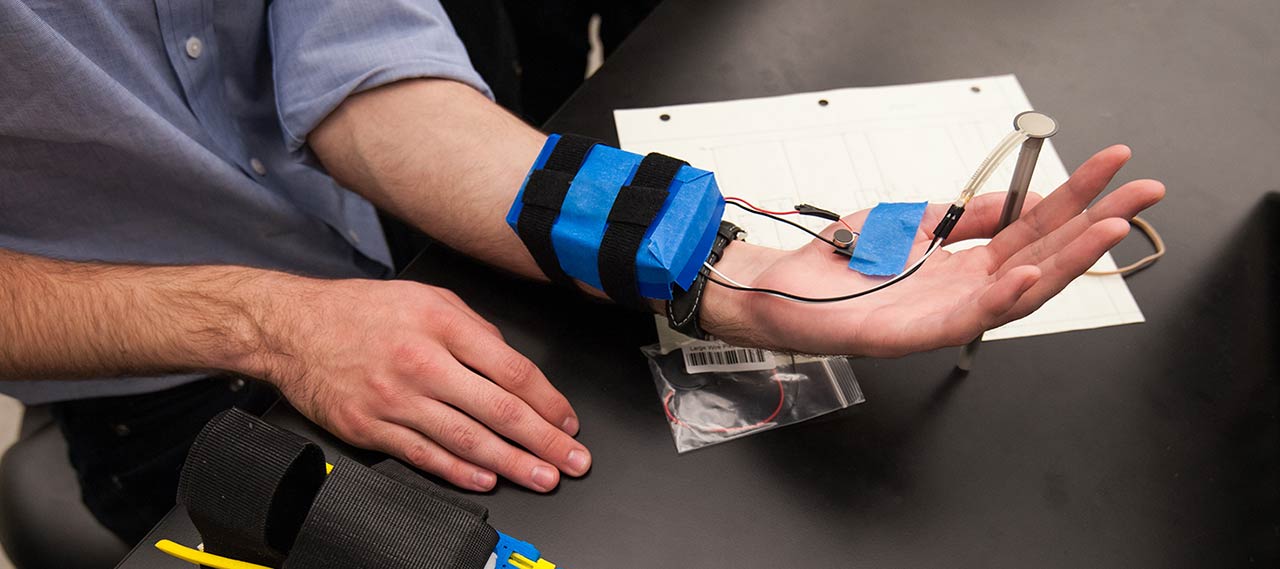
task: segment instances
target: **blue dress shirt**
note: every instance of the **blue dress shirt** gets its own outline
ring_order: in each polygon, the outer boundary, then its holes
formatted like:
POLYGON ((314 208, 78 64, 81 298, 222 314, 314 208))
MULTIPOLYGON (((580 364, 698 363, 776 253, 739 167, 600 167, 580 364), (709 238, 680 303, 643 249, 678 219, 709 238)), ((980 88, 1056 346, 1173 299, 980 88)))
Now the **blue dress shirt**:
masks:
MULTIPOLYGON (((431 0, 121 0, 0 0, 0 248, 63 259, 153 264, 236 264, 324 277, 386 277, 392 262, 374 209, 366 200, 338 185, 306 151, 306 136, 348 96, 400 79, 436 76, 464 82, 489 95, 438 2, 431 0)), ((68 399, 149 392, 201 378, 194 375, 101 380, 0 382, 0 390, 32 404, 68 399)))

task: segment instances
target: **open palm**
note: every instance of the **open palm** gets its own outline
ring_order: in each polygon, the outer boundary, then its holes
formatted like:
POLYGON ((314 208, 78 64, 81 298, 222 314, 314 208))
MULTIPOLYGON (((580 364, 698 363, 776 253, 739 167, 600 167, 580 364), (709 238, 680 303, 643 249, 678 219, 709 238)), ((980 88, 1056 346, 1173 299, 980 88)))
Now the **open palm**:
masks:
MULTIPOLYGON (((1164 198, 1164 185, 1150 179, 1128 182, 1089 207, 1131 155, 1128 147, 1114 146, 1097 153, 1073 173, 1069 180, 1045 199, 1029 195, 1020 220, 996 234, 1004 194, 987 194, 974 199, 947 242, 992 237, 991 243, 957 252, 937 251, 915 274, 892 286, 860 298, 835 303, 803 304, 758 293, 729 290, 710 283, 703 315, 711 332, 729 342, 811 353, 892 356, 965 343, 982 332, 1031 313, 1085 271, 1129 232, 1128 219, 1164 198)), ((839 296, 870 287, 886 280, 850 271, 847 258, 833 254, 829 245, 816 240, 797 250, 784 252, 738 243, 731 245, 717 269, 753 287, 776 289, 810 297, 839 296)), ((933 238, 932 231, 948 207, 937 203, 926 210, 910 260, 923 255, 933 238)), ((862 226, 868 212, 864 210, 844 218, 855 229, 862 226)))

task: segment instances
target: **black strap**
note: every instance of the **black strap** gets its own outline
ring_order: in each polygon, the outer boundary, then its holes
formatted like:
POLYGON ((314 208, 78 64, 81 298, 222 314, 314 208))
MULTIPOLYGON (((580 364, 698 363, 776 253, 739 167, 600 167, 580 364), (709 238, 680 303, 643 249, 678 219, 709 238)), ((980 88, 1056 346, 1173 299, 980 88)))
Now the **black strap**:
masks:
POLYGON ((202 538, 206 552, 256 564, 278 567, 289 553, 312 502, 325 479, 325 459, 321 449, 300 436, 273 426, 233 407, 212 419, 199 434, 189 452, 180 477, 177 501, 183 505, 202 538))
POLYGON ((604 292, 616 302, 641 309, 645 308, 638 291, 636 264, 636 257, 646 232, 655 219, 668 195, 668 189, 680 169, 686 162, 657 153, 650 153, 641 162, 630 184, 622 187, 608 215, 608 224, 602 240, 598 257, 598 268, 604 292))
MULTIPOLYGON (((685 335, 702 340, 709 339, 709 335, 701 328, 700 317, 701 299, 707 285, 707 278, 704 270, 701 270, 687 291, 675 284, 671 284, 672 298, 667 304, 667 316, 669 327, 685 335)), ((740 238, 745 232, 737 226, 727 221, 722 221, 718 229, 707 263, 713 266, 718 262, 729 243, 740 238)))
POLYGON ((485 566, 498 541, 498 534, 487 522, 487 509, 449 494, 397 463, 387 461, 371 469, 342 456, 317 497, 284 569, 477 569, 485 566))
POLYGON ((575 135, 562 135, 541 169, 532 172, 523 192, 521 213, 517 221, 517 233, 543 272, 555 283, 573 286, 573 281, 562 269, 552 243, 551 233, 573 179, 590 151, 600 141, 575 135))

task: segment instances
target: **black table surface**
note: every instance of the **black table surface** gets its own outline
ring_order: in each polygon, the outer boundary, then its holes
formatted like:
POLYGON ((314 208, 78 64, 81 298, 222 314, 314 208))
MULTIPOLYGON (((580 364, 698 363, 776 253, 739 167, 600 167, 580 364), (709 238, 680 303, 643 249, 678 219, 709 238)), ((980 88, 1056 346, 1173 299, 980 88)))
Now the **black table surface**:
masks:
MULTIPOLYGON (((1171 250, 1164 261, 1127 279, 1147 323, 988 343, 968 377, 952 375, 957 348, 890 360, 852 360, 869 401, 843 413, 677 456, 651 378, 637 347, 653 340, 651 319, 509 279, 437 250, 419 259, 406 276, 450 286, 503 329, 511 344, 532 358, 574 403, 595 462, 591 474, 543 496, 506 484, 476 499, 490 508, 493 526, 539 545, 547 557, 567 568, 872 567, 1276 567, 1280 562, 1280 391, 1277 387, 1277 245, 1280 241, 1279 181, 1280 3, 1269 0, 1193 3, 1168 0, 1051 2, 1011 1, 669 0, 652 15, 553 119, 547 128, 616 140, 612 109, 708 101, 826 89, 1015 73, 1033 102, 1063 124, 1053 143, 1070 168, 1107 143, 1125 142, 1136 152, 1123 177, 1155 177, 1168 183, 1168 199, 1145 216, 1161 229, 1171 250)), ((198 542, 185 516, 175 511, 121 567, 181 567, 150 549, 155 536, 198 542)), ((348 451, 286 408, 270 417, 340 452, 348 451)), ((1149 245, 1133 236, 1115 251, 1120 261, 1142 256, 1149 245)))

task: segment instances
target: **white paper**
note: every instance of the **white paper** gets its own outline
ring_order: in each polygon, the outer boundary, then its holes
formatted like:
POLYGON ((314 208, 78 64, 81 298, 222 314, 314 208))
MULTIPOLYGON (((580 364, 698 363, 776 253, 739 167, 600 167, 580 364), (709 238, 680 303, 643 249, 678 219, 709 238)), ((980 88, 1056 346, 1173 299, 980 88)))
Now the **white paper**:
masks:
MULTIPOLYGON (((687 160, 694 166, 714 172, 724 195, 742 197, 765 209, 789 209, 802 202, 845 214, 887 201, 951 202, 989 151, 1012 129, 1013 116, 1032 107, 1014 75, 990 77, 895 86, 855 88, 746 100, 615 111, 614 116, 622 148, 637 153, 659 152, 687 160)), ((1141 322, 1144 318, 1121 276, 1082 276, 1030 316, 988 332, 984 338, 993 340, 1141 322)), ((749 242, 790 249, 807 243, 810 237, 795 229, 730 207, 724 217, 747 230, 749 242)), ((1030 189, 1045 195, 1067 179, 1067 172, 1050 141, 1041 152, 1030 189)), ((1014 161, 1011 156, 991 178, 983 192, 1006 191, 1014 161)), ((1097 262, 1096 269, 1116 268, 1109 254, 1097 262)), ((817 230, 826 224, 809 220, 817 230)))

